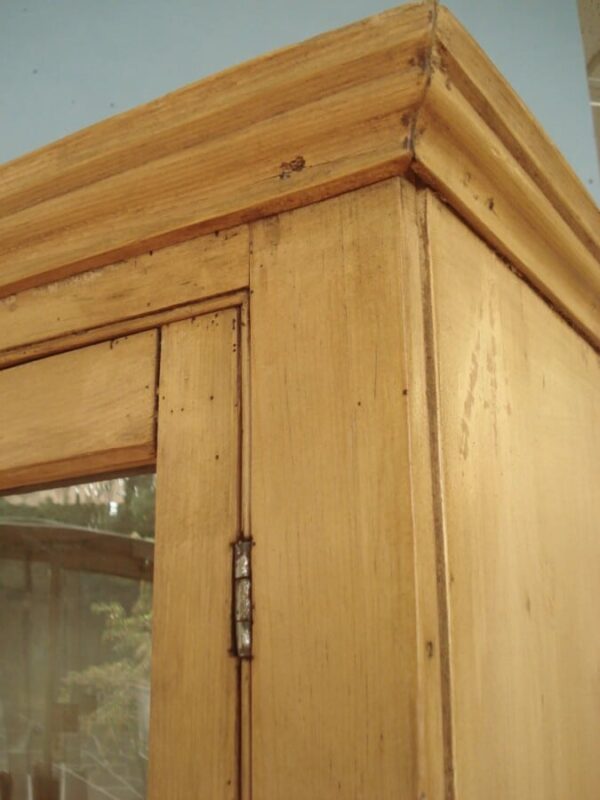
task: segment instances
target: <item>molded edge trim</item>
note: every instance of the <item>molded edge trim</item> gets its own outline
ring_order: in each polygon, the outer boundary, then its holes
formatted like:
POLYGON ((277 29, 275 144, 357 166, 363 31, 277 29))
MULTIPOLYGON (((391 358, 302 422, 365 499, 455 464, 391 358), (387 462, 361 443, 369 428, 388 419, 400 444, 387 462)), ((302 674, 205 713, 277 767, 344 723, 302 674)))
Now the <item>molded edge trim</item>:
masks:
POLYGON ((409 133, 414 111, 424 94, 433 16, 429 3, 395 9, 225 71, 158 100, 98 124, 0 168, 0 297, 201 235, 252 221, 404 173, 412 157, 409 133))
POLYGON ((0 167, 0 297, 132 257, 147 251, 321 200, 413 170, 425 183, 439 191, 486 241, 506 257, 594 346, 600 345, 600 213, 564 159, 493 65, 447 9, 428 2, 400 7, 233 68, 92 127, 0 167))
POLYGON ((430 86, 418 116, 413 171, 448 202, 492 248, 505 257, 511 265, 597 348, 600 344, 600 266, 596 258, 538 185, 468 101, 457 86, 439 69, 434 69, 430 86))

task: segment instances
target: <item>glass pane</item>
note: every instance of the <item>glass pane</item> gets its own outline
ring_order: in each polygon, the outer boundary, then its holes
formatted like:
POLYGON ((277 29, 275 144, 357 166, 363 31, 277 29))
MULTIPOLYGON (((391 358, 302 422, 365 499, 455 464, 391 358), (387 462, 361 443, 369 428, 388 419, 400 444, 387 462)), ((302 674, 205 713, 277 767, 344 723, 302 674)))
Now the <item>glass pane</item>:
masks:
POLYGON ((148 744, 155 475, 143 475, 0 497, 0 797, 15 800, 130 800, 144 798, 148 744))

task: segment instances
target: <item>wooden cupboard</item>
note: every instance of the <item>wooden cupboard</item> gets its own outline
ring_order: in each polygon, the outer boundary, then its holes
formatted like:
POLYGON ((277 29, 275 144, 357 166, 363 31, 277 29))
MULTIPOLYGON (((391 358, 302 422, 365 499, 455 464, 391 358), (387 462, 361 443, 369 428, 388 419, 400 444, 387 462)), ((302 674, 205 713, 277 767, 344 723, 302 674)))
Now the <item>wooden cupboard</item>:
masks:
POLYGON ((428 3, 405 6, 224 72, 0 167, 0 489, 4 494, 148 468, 157 470, 149 782, 150 800, 361 798, 594 800, 600 792, 600 637, 596 622, 600 606, 600 232, 598 210, 555 148, 485 56, 447 10, 428 3), (238 587, 251 576, 251 657, 240 657, 238 587), (251 568, 233 562, 231 544, 251 540, 251 568))

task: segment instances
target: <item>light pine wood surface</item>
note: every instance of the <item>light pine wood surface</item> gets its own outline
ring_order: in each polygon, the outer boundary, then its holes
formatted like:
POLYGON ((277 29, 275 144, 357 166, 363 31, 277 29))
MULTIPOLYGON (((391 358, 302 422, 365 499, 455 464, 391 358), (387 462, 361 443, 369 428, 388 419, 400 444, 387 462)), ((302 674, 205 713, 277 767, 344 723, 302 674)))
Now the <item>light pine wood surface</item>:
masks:
POLYGON ((155 384, 157 360, 157 333, 150 331, 0 371, 0 490, 73 479, 93 473, 116 472, 151 463, 155 456, 154 436, 155 384))
POLYGON ((447 553, 454 763, 457 800, 563 800, 567 798, 596 799, 600 791, 600 690, 598 616, 600 605, 600 364, 596 353, 431 193, 426 205, 432 281, 434 343, 438 374, 442 504, 447 553))
POLYGON ((198 148, 217 139, 261 124, 266 132, 270 127, 264 123, 272 117, 273 133, 288 128, 289 113, 301 107, 309 109, 316 103, 361 83, 368 83, 388 75, 391 67, 419 67, 407 60, 417 50, 426 48, 431 26, 431 14, 425 3, 401 7, 262 56, 191 84, 132 110, 112 117, 1 167, 0 214, 11 213, 83 188, 90 184, 165 158, 183 150, 198 148))
POLYGON ((486 56, 446 9, 429 1, 392 10, 221 73, 0 167, 0 492, 156 465, 158 478, 153 682, 149 800, 330 800, 596 800, 600 795, 600 640, 596 618, 600 604, 600 363, 600 213, 573 172, 486 56), (240 532, 254 537, 254 659, 241 665, 231 656, 231 543, 240 532))
POLYGON ((427 79, 418 54, 427 47, 432 19, 428 6, 419 4, 396 9, 226 71, 42 149, 38 153, 0 167, 0 295, 82 271, 205 232, 231 226, 287 208, 311 202, 402 171, 409 161, 409 111, 418 101, 427 79))
POLYGON ((253 798, 392 798, 416 796, 416 680, 414 574, 408 465, 406 406, 403 358, 397 185, 392 181, 253 225, 253 258, 251 275, 252 443, 251 511, 255 553, 255 651, 252 666, 253 798))
POLYGON ((46 339, 41 341, 0 352, 0 370, 12 366, 104 341, 139 332, 157 329, 164 325, 198 316, 207 313, 240 306, 246 301, 247 291, 241 291, 217 295, 208 299, 164 309, 141 316, 124 319, 95 328, 81 330, 51 339, 46 339))
POLYGON ((231 656, 231 543, 236 539, 240 523, 239 484, 239 454, 240 427, 238 350, 240 317, 236 308, 165 326, 162 331, 158 434, 151 719, 149 772, 149 800, 188 800, 196 798, 238 799, 238 684, 236 659, 231 656))
MULTIPOLYGON (((483 238, 506 257, 597 347, 600 343, 600 269, 600 215, 594 202, 535 120, 483 52, 448 11, 434 2, 405 5, 233 68, 92 127, 0 167, 0 298, 194 238, 315 202, 395 176, 414 173, 460 211, 483 238)), ((241 288, 234 279, 226 292, 241 288)))
POLYGON ((451 741, 451 721, 449 716, 448 639, 446 606, 447 602, 443 565, 445 561, 440 517, 437 442, 439 428, 436 412, 435 364, 431 358, 428 266, 426 248, 427 233, 424 220, 423 193, 406 180, 398 179, 396 183, 399 229, 402 243, 399 263, 402 285, 403 347, 405 356, 408 423, 409 473, 415 563, 417 636, 416 651, 418 673, 417 696, 417 758, 419 798, 444 798, 451 796, 453 763, 451 741))
POLYGON ((249 284, 249 244, 247 227, 242 226, 219 234, 196 238, 191 241, 143 254, 132 259, 68 279, 30 290, 0 300, 0 352, 72 335, 83 334, 91 329, 138 318, 217 295, 242 289, 249 284))
POLYGON ((538 186, 541 191, 596 257, 600 259, 599 211, 593 198, 587 193, 568 162, 558 150, 530 111, 478 44, 446 7, 438 5, 435 25, 435 49, 434 64, 461 92, 477 110, 479 115, 538 186))
MULTIPOLYGON (((600 269, 598 249, 591 250, 553 205, 545 193, 538 188, 534 179, 481 117, 478 111, 442 71, 436 70, 433 75, 425 100, 418 117, 414 169, 425 181, 438 189, 484 238, 516 267, 555 305, 576 323, 596 344, 600 344, 600 269)), ((600 214, 598 214, 596 231, 600 231, 600 214)), ((581 202, 582 214, 587 205, 581 202)))

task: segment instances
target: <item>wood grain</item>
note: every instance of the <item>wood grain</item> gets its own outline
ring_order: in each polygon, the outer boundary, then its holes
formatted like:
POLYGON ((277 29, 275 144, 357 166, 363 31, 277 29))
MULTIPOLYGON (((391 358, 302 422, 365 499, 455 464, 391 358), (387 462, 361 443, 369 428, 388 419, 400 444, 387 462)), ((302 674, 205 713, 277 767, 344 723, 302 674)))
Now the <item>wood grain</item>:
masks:
POLYGON ((444 544, 440 513, 438 436, 439 426, 436 415, 437 393, 435 366, 431 353, 429 256, 427 250, 427 235, 422 204, 424 191, 418 191, 406 180, 399 180, 399 228, 401 237, 400 260, 404 325, 403 336, 407 376, 406 382, 409 442, 411 503, 415 558, 417 613, 417 646, 418 688, 417 699, 418 797, 433 798, 452 797, 452 773, 453 767, 449 688, 447 610, 444 544))
POLYGON ((81 332, 244 288, 249 283, 249 244, 247 227, 240 227, 214 235, 197 238, 182 244, 143 254, 138 257, 0 300, 0 351, 6 350, 81 332))
POLYGON ((90 128, 0 168, 0 298, 206 234, 318 201, 413 170, 443 195, 489 243, 511 261, 597 347, 600 343, 598 296, 600 292, 600 213, 566 162, 485 55, 447 10, 429 1, 392 10, 231 69, 90 128))
POLYGON ((155 380, 157 361, 157 333, 150 331, 5 370, 0 372, 0 489, 4 490, 65 480, 111 471, 120 471, 151 463, 155 454, 154 437, 155 380))
POLYGON ((158 436, 151 721, 149 772, 149 800, 188 800, 192 797, 231 800, 238 799, 238 693, 236 660, 231 656, 231 543, 237 536, 240 523, 239 492, 239 459, 240 415, 238 389, 238 310, 232 309, 165 326, 162 335, 158 436))
POLYGON ((399 56, 414 47, 426 47, 430 24, 427 8, 420 4, 390 10, 371 18, 264 55, 191 84, 125 113, 119 114, 1 166, 0 214, 13 212, 80 188, 88 184, 250 126, 264 120, 266 108, 274 116, 313 102, 362 82, 386 75, 399 56))
POLYGON ((253 225, 253 261, 251 274, 252 420, 252 518, 256 583, 255 656, 252 664, 253 796, 260 798, 392 798, 416 796, 416 679, 414 578, 403 360, 397 187, 392 181, 253 225))
POLYGON ((431 23, 427 5, 416 5, 394 10, 227 71, 133 111, 107 121, 0 168, 0 295, 43 283, 218 228, 228 227, 387 177, 404 169, 410 159, 408 136, 411 110, 417 103, 426 81, 420 54, 427 46, 431 23))
POLYGON ((67 351, 130 334, 157 328, 170 323, 229 308, 241 306, 246 300, 247 292, 243 291, 233 292, 135 317, 123 319, 100 327, 79 331, 7 350, 0 351, 0 369, 67 351))
MULTIPOLYGON (((251 401, 250 348, 251 342, 250 327, 249 298, 246 294, 239 308, 239 318, 240 334, 239 341, 240 397, 242 418, 241 423, 241 457, 240 461, 241 477, 240 495, 241 505, 241 530, 246 538, 250 537, 252 529, 251 512, 251 413, 251 401)), ((239 800, 251 800, 252 792, 252 659, 242 659, 240 665, 239 681, 240 701, 240 724, 239 737, 240 759, 240 783, 239 800)))
MULTIPOLYGON (((600 267, 598 259, 571 227, 524 168, 480 116, 478 112, 441 71, 435 71, 417 122, 418 132, 415 142, 415 171, 441 192, 472 226, 515 266, 596 345, 600 347, 600 267)), ((600 230, 600 214, 596 231, 600 230)))
POLYGON ((452 83, 456 85, 485 122, 510 152, 569 225, 579 236, 595 257, 600 260, 600 214, 596 204, 566 160, 516 93, 494 66, 490 59, 448 9, 438 6, 436 22, 435 58, 439 68, 452 83))
POLYGON ((438 362, 443 504, 448 563, 456 797, 460 800, 562 800, 567 797, 595 800, 600 794, 600 716, 600 639, 597 618, 600 601, 600 542, 597 535, 600 512, 600 362, 594 351, 496 257, 453 213, 430 195, 427 207, 432 270, 435 337, 438 362))

